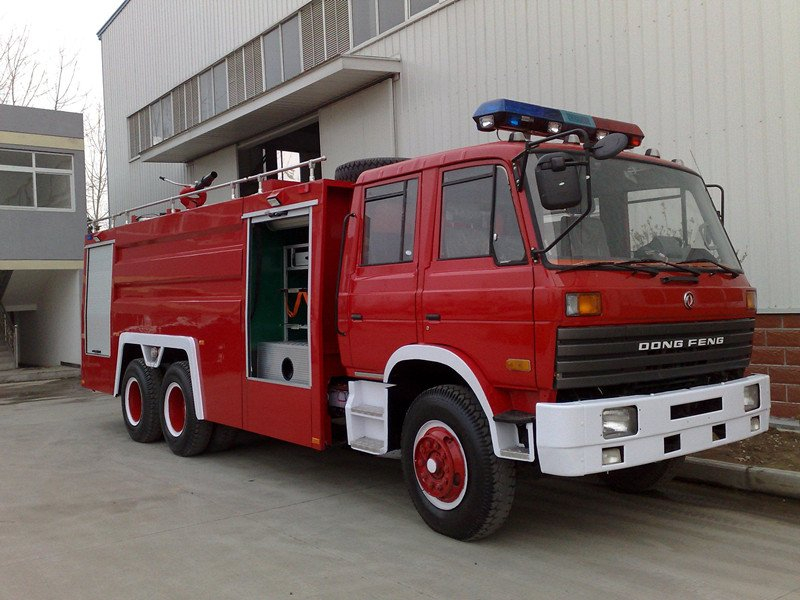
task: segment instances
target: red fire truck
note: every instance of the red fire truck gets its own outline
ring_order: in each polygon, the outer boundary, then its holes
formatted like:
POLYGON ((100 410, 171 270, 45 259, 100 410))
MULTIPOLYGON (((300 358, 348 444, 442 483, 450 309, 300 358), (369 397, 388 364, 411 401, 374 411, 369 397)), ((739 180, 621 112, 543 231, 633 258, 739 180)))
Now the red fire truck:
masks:
POLYGON ((623 491, 645 490, 662 480, 682 456, 755 435, 769 427, 769 378, 744 375, 751 353, 756 300, 701 177, 681 163, 633 152, 644 136, 637 125, 508 100, 485 102, 473 116, 480 131, 512 131, 510 139, 411 159, 370 159, 342 165, 335 180, 313 180, 317 159, 308 162, 309 182, 274 180, 275 171, 230 183, 230 201, 196 207, 210 177, 169 200, 161 215, 142 215, 154 203, 124 213, 126 223, 86 237, 83 386, 121 397, 122 416, 131 438, 142 443, 164 438, 174 454, 187 456, 228 447, 239 429, 322 450, 343 439, 352 449, 376 455, 399 454, 408 491, 420 515, 434 530, 458 539, 478 539, 498 529, 511 509, 518 463, 535 463, 543 473, 566 476, 596 474, 623 491), (239 185, 257 180, 258 192, 240 196, 239 185), (179 211, 175 200, 192 197, 179 211))

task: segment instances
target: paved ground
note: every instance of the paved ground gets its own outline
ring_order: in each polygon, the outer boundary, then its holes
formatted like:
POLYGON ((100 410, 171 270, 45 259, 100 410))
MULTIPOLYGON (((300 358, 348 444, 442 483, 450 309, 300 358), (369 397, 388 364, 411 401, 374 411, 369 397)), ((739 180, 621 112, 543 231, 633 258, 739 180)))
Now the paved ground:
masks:
POLYGON ((0 385, 0 599, 243 598, 441 598, 541 598, 545 599, 648 598, 800 600, 800 501, 676 482, 660 492, 644 496, 622 496, 586 481, 534 477, 523 471, 517 498, 508 526, 493 537, 477 544, 459 543, 431 532, 418 518, 404 489, 398 461, 377 459, 342 449, 321 454, 256 437, 231 452, 183 460, 172 455, 163 444, 143 445, 129 441, 120 417, 118 400, 81 390, 74 379, 44 383, 0 385))

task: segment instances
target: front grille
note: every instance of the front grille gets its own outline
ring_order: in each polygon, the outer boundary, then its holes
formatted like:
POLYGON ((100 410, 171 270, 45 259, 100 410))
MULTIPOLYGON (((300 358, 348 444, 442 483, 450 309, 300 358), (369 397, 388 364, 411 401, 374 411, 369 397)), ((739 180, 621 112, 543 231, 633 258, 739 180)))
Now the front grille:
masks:
MULTIPOLYGON (((750 362, 754 325, 754 319, 666 324, 563 328, 558 329, 554 388, 558 390, 613 389, 617 392, 623 387, 627 393, 644 393, 727 380, 740 375, 750 362)), ((559 392, 559 399, 568 398, 559 392)))

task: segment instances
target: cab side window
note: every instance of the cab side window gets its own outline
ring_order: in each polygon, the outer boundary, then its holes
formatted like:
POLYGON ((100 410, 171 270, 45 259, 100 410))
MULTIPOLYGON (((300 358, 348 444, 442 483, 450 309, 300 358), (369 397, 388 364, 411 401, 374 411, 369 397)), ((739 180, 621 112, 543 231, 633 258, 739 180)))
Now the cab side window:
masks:
POLYGON ((364 233, 362 255, 362 265, 373 265, 409 262, 413 260, 415 227, 418 187, 417 178, 369 188, 365 192, 365 206, 364 233))
POLYGON ((509 179, 505 170, 496 164, 446 171, 443 176, 443 193, 439 259, 447 259, 492 256, 497 264, 516 264, 527 259, 514 208, 509 179))

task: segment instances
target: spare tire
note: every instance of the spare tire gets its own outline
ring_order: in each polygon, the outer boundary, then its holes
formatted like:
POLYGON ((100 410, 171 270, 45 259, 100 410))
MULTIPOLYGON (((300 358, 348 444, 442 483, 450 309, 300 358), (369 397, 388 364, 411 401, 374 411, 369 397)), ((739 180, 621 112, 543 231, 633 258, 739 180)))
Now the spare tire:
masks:
POLYGON ((356 160, 345 163, 336 168, 334 178, 337 180, 352 182, 354 183, 363 172, 372 169, 393 164, 407 160, 407 158, 393 157, 376 157, 356 160))

